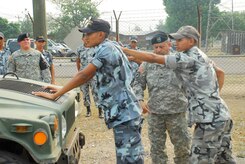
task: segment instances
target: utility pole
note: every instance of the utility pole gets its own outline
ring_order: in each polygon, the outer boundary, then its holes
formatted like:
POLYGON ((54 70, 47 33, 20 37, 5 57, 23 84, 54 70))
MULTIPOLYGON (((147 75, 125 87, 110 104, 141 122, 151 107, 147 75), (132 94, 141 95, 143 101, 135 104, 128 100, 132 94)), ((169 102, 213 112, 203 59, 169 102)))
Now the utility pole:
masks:
POLYGON ((45 0, 33 0, 33 20, 34 18, 33 23, 33 37, 36 38, 36 37, 41 35, 42 36, 46 39, 47 39, 46 21, 46 13, 45 0))

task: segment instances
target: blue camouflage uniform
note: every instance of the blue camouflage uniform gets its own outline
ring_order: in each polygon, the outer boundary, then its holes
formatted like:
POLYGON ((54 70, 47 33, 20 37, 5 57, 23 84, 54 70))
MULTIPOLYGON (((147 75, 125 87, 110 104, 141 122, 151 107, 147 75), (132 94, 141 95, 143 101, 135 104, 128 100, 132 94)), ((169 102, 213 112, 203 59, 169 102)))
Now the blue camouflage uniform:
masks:
POLYGON ((3 74, 7 73, 7 69, 8 59, 11 54, 12 53, 8 50, 4 48, 2 51, 0 49, 0 75, 5 75, 3 74))
POLYGON ((107 39, 102 42, 102 43, 95 47, 95 55, 91 62, 91 63, 97 67, 96 75, 99 101, 99 103, 102 108, 104 112, 104 116, 105 122, 108 128, 113 128, 115 142, 116 148, 117 162, 118 164, 133 163, 137 163, 139 164, 144 163, 143 156, 143 148, 141 140, 141 125, 142 123, 140 106, 134 94, 130 85, 132 78, 132 74, 129 62, 125 54, 121 50, 119 45, 115 42, 110 41, 107 39))
MULTIPOLYGON (((80 88, 83 94, 84 106, 87 107, 91 105, 90 95, 89 93, 89 89, 91 86, 92 92, 92 93, 96 107, 98 107, 98 92, 96 86, 96 77, 93 77, 90 81, 86 82, 86 84, 81 85, 80 88)), ((80 61, 81 65, 80 70, 83 70, 88 64, 92 59, 95 53, 94 50, 94 48, 87 48, 82 44, 77 50, 78 58, 80 58, 80 61)))
POLYGON ((189 126, 196 124, 195 129, 193 136, 190 163, 194 164, 199 163, 235 163, 235 162, 232 156, 231 147, 231 137, 232 121, 227 106, 219 94, 219 86, 216 75, 214 63, 199 49, 195 46, 188 50, 188 51, 176 53, 175 55, 170 55, 165 57, 165 61, 166 67, 174 70, 178 78, 183 82, 183 86, 187 97, 188 98, 189 126))
POLYGON ((45 58, 49 65, 50 67, 53 63, 53 57, 51 53, 49 51, 43 50, 42 55, 43 53, 44 58, 45 58))

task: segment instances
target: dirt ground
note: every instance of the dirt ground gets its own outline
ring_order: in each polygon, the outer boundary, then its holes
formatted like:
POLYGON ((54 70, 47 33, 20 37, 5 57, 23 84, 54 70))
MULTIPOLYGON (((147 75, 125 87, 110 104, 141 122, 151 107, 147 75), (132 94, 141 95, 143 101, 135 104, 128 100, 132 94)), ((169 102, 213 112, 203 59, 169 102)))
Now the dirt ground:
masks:
MULTIPOLYGON (((80 164, 115 164, 115 150, 114 143, 113 134, 112 130, 108 130, 105 124, 103 119, 98 119, 98 111, 93 105, 92 110, 92 117, 85 117, 86 110, 82 107, 83 109, 81 114, 78 119, 77 123, 86 137, 86 143, 82 150, 81 155, 80 164)), ((229 98, 223 97, 229 107, 234 123, 232 135, 233 143, 233 151, 234 155, 237 159, 237 164, 244 164, 245 162, 245 111, 244 107, 245 105, 245 97, 237 97, 229 98)), ((145 120, 143 127, 142 135, 145 152, 145 164, 151 164, 150 153, 150 145, 147 132, 147 121, 145 120)), ((169 140, 167 142, 167 148, 169 159, 169 163, 172 164, 173 162, 173 148, 169 140)), ((147 119, 147 115, 143 116, 147 119)))

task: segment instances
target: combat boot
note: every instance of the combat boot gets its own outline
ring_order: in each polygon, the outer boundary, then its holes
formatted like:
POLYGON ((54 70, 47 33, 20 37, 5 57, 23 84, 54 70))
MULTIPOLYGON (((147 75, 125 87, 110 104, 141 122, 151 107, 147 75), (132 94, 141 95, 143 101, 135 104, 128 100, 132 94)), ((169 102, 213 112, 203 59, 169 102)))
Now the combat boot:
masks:
POLYGON ((99 118, 104 118, 104 116, 103 112, 101 108, 97 109, 99 110, 99 118))
POLYGON ((86 117, 90 117, 91 115, 91 111, 90 106, 87 106, 87 110, 86 117))

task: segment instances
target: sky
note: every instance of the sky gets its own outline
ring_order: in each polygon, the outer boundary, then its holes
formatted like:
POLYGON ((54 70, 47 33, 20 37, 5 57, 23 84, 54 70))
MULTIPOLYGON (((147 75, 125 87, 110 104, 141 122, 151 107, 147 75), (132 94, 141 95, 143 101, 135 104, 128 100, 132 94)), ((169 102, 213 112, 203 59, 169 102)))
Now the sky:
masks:
MULTIPOLYGON (((103 0, 101 4, 98 7, 98 8, 102 14, 113 10, 118 11, 129 11, 144 10, 146 11, 152 9, 164 9, 163 5, 162 0, 103 0)), ((6 18, 11 21, 14 21, 18 19, 18 16, 23 17, 23 16, 28 10, 32 15, 32 0, 0 0, 1 1, 2 1, 1 5, 0 16, 6 18)), ((243 0, 233 0, 234 5, 233 7, 234 11, 240 11, 245 10, 245 1, 243 0)), ((231 11, 231 4, 232 0, 221 0, 221 5, 222 9, 229 10, 231 11)), ((46 10, 51 13, 55 11, 54 5, 53 5, 47 0, 46 1, 46 10)), ((100 0, 93 0, 96 1, 102 1, 100 0)))
MULTIPOLYGON (((114 17, 113 10, 115 10, 117 18, 122 10, 120 20, 124 23, 130 24, 127 27, 129 30, 139 23, 143 23, 145 21, 151 21, 151 24, 156 24, 161 20, 165 20, 167 15, 164 11, 164 7, 162 1, 163 0, 103 0, 101 4, 97 7, 100 12, 102 19, 111 20, 111 21, 115 19, 114 17)), ((32 0, 0 0, 4 3, 1 3, 0 17, 6 18, 9 22, 13 22, 24 17, 28 12, 32 15, 33 11, 32 10, 32 0)), ((233 0, 233 11, 245 11, 245 0, 233 0)), ((231 6, 232 0, 221 0, 221 4, 220 6, 222 10, 231 11, 231 6)), ((53 5, 47 0, 46 1, 46 11, 49 13, 57 14, 57 10, 56 10, 54 5, 53 5)), ((93 0, 96 1, 102 1, 100 0, 93 0)), ((146 27, 149 28, 154 28, 152 27, 146 27)))
MULTIPOLYGON (((116 11, 126 11, 136 10, 157 9, 163 9, 162 0, 154 0, 155 2, 153 3, 149 0, 103 0, 98 7, 99 11, 103 14, 103 12, 107 12, 115 10, 116 11)), ((16 21, 19 17, 23 17, 23 15, 28 12, 27 11, 31 14, 33 13, 32 10, 32 0, 0 0, 4 2, 1 4, 0 17, 2 17, 6 18, 10 21, 16 21)), ((54 5, 47 0, 46 1, 46 11, 52 14, 55 8, 54 5)), ((93 0, 96 1, 102 1, 100 0, 93 0)))

